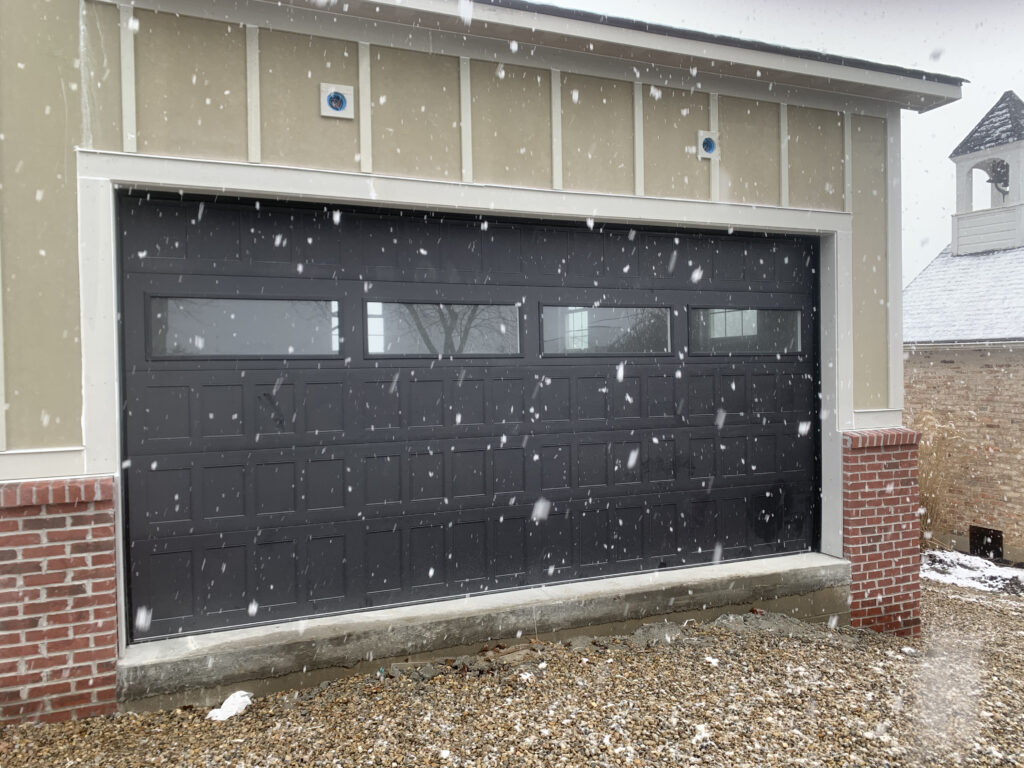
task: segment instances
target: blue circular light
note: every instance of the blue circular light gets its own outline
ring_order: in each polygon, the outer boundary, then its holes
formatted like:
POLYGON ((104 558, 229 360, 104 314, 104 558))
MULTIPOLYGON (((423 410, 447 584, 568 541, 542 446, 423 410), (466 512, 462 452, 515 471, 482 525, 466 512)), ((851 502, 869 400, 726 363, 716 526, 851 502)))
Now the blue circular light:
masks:
POLYGON ((711 137, 705 137, 701 144, 703 152, 710 155, 714 153, 716 149, 716 144, 715 140, 711 137))
POLYGON ((333 91, 327 95, 326 99, 328 107, 334 111, 344 111, 347 105, 347 99, 343 94, 337 91, 333 91))

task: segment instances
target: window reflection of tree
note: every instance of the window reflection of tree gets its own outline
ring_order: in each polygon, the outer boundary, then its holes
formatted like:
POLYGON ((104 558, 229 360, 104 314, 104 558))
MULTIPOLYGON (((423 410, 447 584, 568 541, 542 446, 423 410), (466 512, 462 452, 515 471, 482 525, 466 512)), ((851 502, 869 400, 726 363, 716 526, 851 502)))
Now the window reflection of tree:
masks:
POLYGON ((589 354, 644 354, 669 352, 668 309, 653 307, 544 307, 544 325, 556 336, 544 338, 545 351, 554 353, 565 352, 589 354))
POLYGON ((492 354, 506 354, 518 351, 518 324, 514 307, 505 305, 385 304, 385 335, 388 340, 388 351, 399 353, 426 353, 432 355, 492 354), (392 323, 396 326, 393 331, 387 326, 392 323))
POLYGON ((667 310, 655 308, 620 309, 621 314, 616 319, 619 326, 617 335, 611 338, 601 351, 612 353, 664 353, 669 351, 668 318, 667 310))

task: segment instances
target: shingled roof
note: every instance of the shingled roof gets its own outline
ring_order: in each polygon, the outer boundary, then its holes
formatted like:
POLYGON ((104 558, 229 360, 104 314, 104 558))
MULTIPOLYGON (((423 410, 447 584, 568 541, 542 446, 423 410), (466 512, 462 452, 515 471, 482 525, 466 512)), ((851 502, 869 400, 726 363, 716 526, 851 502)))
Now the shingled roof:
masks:
POLYGON ((950 156, 952 158, 990 148, 1007 144, 1024 139, 1024 102, 1011 90, 1005 92, 996 103, 956 148, 950 156))
POLYGON ((1024 248, 1020 248, 954 257, 947 247, 903 291, 903 334, 905 343, 952 343, 1024 340, 1024 248))

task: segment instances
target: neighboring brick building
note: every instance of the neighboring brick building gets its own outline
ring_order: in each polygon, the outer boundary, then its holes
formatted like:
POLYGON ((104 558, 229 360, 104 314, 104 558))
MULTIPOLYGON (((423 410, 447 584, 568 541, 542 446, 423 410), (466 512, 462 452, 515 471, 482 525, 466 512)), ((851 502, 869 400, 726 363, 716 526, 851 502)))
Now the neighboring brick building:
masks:
POLYGON ((1024 102, 1008 90, 951 155, 957 166, 957 212, 953 218, 953 242, 904 290, 905 387, 905 423, 922 431, 922 497, 936 500, 929 512, 937 537, 960 550, 1024 561, 1024 489, 1021 485, 1021 469, 1024 464, 1024 199, 1020 193, 1024 180, 1024 102), (971 211, 972 175, 976 170, 985 173, 992 187, 990 208, 971 211))

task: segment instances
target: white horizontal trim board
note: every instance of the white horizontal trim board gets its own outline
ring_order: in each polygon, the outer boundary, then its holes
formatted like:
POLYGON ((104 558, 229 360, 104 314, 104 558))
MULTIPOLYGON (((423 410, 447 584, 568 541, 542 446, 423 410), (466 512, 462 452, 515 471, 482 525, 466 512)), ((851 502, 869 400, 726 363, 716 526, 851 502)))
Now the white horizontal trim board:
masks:
POLYGON ((611 222, 640 222, 673 226, 732 228, 756 231, 818 233, 828 231, 850 231, 852 217, 845 213, 600 193, 506 187, 477 183, 430 180, 339 171, 326 171, 215 160, 204 160, 79 150, 79 176, 106 179, 113 183, 153 188, 248 195, 281 195, 297 199, 386 206, 545 218, 598 219, 611 222))
MULTIPOLYGON (((133 0, 136 8, 174 12, 195 17, 396 48, 545 69, 554 69, 617 80, 756 99, 882 117, 887 116, 888 104, 884 99, 841 92, 842 77, 816 87, 796 87, 761 79, 740 78, 701 70, 694 74, 687 68, 640 62, 630 59, 523 43, 513 52, 506 41, 465 32, 452 32, 385 21, 379 13, 370 18, 312 10, 276 2, 236 0, 214 3, 204 0, 133 0)), ((708 52, 714 46, 729 54, 723 60, 737 61, 736 53, 751 53, 758 57, 766 55, 739 48, 716 46, 657 35, 646 35, 650 42, 665 40, 687 45, 688 54, 712 60, 708 52)), ((793 58, 796 71, 805 74, 814 69, 817 61, 793 58)), ((488 6, 474 5, 474 19, 482 20, 481 11, 488 6)), ((590 24, 596 29, 629 32, 612 27, 590 24)), ((934 85, 924 81, 903 79, 916 85, 934 85)), ((530 14, 530 19, 548 19, 542 14, 530 14)), ((760 68, 771 69, 766 60, 759 64, 760 68)), ((358 3, 349 2, 351 12, 358 3)), ((952 86, 941 86, 944 94, 952 86)), ((862 70, 839 68, 849 72, 862 70)), ((568 20, 553 18, 558 23, 568 20)))
MULTIPOLYGON (((867 429, 877 429, 897 427, 902 426, 902 409, 874 409, 854 410, 853 415, 853 426, 854 430, 867 429)), ((902 357, 902 347, 900 353, 902 357)))

